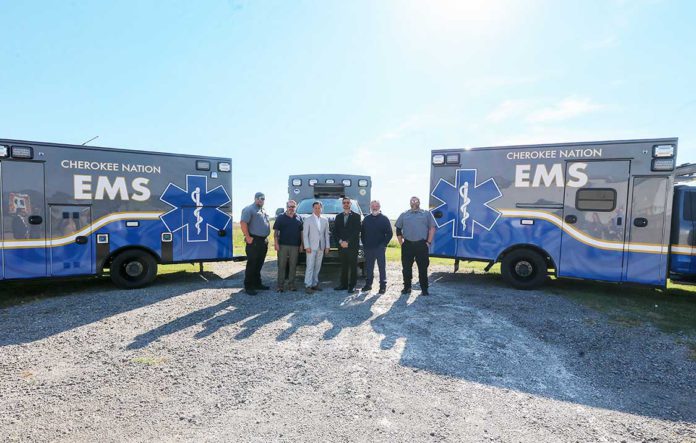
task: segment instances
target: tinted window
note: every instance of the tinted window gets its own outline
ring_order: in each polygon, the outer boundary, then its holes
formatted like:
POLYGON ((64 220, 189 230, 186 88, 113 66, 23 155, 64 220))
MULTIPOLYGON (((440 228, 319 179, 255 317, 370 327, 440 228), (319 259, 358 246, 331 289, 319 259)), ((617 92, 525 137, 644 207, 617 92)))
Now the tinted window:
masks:
POLYGON ((577 191, 576 198, 576 209, 584 211, 591 211, 608 212, 614 210, 616 205, 616 199, 617 195, 616 190, 608 188, 596 189, 585 188, 577 191))
POLYGON ((693 209, 696 209, 696 192, 686 192, 684 195, 684 219, 690 221, 696 221, 696 211, 693 209))
MULTIPOLYGON (((297 211, 298 214, 312 214, 312 206, 315 201, 320 201, 323 205, 322 214, 337 214, 343 211, 342 204, 342 199, 330 198, 332 199, 306 199, 301 201, 298 206, 297 211)), ((351 200, 352 203, 351 208, 354 212, 361 214, 360 208, 355 200, 351 200)))

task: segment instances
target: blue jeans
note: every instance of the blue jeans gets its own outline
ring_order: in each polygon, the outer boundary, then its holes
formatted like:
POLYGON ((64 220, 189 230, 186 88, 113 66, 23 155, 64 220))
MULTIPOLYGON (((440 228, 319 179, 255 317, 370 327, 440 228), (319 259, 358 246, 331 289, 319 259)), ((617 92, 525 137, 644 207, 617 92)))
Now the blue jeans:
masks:
POLYGON ((386 256, 385 258, 386 247, 378 247, 364 250, 365 258, 366 286, 371 286, 374 279, 374 266, 376 261, 378 265, 380 280, 379 278, 380 286, 386 286, 386 256))

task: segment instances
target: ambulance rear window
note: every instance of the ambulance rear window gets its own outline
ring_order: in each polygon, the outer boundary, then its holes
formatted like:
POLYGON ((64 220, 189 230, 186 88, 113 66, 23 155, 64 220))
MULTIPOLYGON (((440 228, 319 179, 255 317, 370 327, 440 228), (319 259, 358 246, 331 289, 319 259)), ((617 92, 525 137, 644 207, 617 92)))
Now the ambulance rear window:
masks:
POLYGON ((585 188, 577 191, 576 198, 576 209, 584 211, 591 211, 606 212, 613 211, 616 206, 616 202, 617 194, 615 189, 609 188, 585 188))
POLYGON ((684 195, 684 219, 688 221, 696 221, 696 211, 694 210, 696 205, 696 192, 686 192, 684 195))

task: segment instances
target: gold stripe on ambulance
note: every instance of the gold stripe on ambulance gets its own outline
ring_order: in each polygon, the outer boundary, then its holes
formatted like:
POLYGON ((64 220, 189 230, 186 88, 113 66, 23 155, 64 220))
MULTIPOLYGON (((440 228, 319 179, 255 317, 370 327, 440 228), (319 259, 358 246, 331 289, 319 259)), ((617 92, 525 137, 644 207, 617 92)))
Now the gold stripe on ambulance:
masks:
POLYGON ((142 211, 140 212, 115 212, 102 217, 98 219, 91 224, 69 235, 65 236, 48 239, 11 240, 0 242, 0 248, 5 249, 15 249, 44 247, 53 247, 64 246, 73 243, 78 236, 88 236, 99 229, 111 223, 126 220, 158 220, 162 212, 150 212, 142 211))
POLYGON ((554 224, 578 241, 582 243, 599 249, 617 251, 624 251, 660 254, 667 254, 670 246, 657 244, 635 242, 631 243, 626 243, 595 238, 583 232, 568 224, 564 224, 561 218, 555 214, 544 211, 534 210, 499 209, 503 217, 514 218, 531 218, 545 220, 554 224))

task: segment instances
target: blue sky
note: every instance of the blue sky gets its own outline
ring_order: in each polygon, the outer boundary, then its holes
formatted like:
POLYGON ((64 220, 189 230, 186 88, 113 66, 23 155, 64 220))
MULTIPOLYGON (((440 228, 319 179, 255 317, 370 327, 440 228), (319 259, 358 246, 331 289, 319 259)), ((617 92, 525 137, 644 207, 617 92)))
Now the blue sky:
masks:
POLYGON ((684 1, 398 1, 125 1, 21 2, 0 0, 3 34, 0 44, 0 137, 79 144, 99 134, 95 145, 233 157, 235 217, 258 189, 264 191, 271 211, 287 199, 287 175, 295 173, 341 172, 373 175, 373 197, 382 199, 384 212, 393 218, 408 206, 408 198, 415 193, 427 203, 430 150, 435 148, 678 136, 680 140, 679 163, 696 160, 696 2, 684 1))

